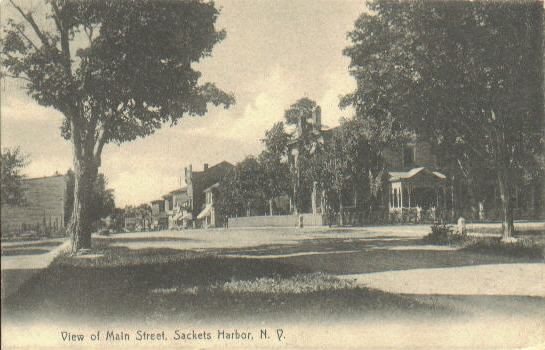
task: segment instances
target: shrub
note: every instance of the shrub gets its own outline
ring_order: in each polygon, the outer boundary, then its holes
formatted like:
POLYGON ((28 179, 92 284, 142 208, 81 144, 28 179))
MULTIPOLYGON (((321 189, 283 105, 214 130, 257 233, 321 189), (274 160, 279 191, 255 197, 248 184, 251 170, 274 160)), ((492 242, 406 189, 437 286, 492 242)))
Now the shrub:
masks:
POLYGON ((424 237, 424 241, 428 243, 439 244, 447 244, 451 243, 452 239, 452 234, 453 230, 452 230, 451 226, 444 224, 435 224, 430 227, 432 232, 424 237))

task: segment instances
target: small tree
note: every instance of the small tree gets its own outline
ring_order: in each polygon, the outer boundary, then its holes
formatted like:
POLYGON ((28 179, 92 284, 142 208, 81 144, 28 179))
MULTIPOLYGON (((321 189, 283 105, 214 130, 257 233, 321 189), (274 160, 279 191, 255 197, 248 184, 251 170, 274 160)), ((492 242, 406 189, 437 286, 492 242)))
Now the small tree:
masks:
POLYGON ((22 181, 25 176, 20 172, 27 164, 27 157, 21 153, 20 148, 9 149, 11 148, 2 149, 1 156, 1 165, 2 169, 1 178, 1 201, 2 205, 8 204, 11 205, 21 205, 24 201, 24 190, 22 187, 22 181))
POLYGON ((24 80, 28 92, 37 103, 54 108, 63 114, 62 136, 73 144, 75 184, 72 219, 68 231, 72 234, 73 252, 91 246, 91 197, 105 145, 112 142, 118 144, 149 135, 166 123, 173 125, 185 115, 201 116, 206 113, 208 104, 228 106, 234 102, 233 98, 209 83, 199 84, 200 72, 194 70, 194 63, 211 54, 213 46, 225 37, 225 31, 216 31, 215 22, 219 14, 213 3, 200 0, 173 1, 131 0, 44 0, 44 13, 37 13, 10 0, 13 11, 18 14, 19 20, 7 20, 2 41, 2 66, 8 70, 6 75, 24 80))

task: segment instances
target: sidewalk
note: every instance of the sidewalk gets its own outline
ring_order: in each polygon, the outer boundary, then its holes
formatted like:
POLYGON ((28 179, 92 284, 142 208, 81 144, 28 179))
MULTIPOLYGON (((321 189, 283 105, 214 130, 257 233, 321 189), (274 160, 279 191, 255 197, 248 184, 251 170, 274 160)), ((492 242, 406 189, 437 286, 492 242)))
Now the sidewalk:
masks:
POLYGON ((441 268, 419 269, 348 275, 338 275, 339 278, 353 280, 359 285, 398 294, 424 294, 447 295, 479 295, 532 296, 545 297, 545 263, 518 263, 516 264, 499 264, 441 268))
POLYGON ((44 254, 34 255, 4 256, 1 259, 1 296, 2 300, 16 292, 23 284, 49 265, 58 255, 67 250, 70 249, 70 240, 68 240, 56 247, 49 252, 44 254))

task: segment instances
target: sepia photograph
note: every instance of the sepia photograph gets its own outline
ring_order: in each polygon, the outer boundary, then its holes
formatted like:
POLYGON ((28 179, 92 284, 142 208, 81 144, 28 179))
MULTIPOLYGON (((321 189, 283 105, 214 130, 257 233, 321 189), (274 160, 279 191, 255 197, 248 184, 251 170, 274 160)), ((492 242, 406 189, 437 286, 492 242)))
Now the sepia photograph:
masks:
POLYGON ((1 349, 413 349, 545 349, 545 4, 533 0, 1 0, 0 5, 1 277, 1 349))

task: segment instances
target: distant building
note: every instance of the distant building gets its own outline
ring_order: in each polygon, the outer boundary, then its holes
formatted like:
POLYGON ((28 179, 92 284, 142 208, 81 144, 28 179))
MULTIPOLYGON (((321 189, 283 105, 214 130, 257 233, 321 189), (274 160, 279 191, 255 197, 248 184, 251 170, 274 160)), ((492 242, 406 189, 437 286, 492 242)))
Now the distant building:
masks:
POLYGON ((189 227, 192 223, 193 217, 188 209, 189 205, 189 198, 187 193, 187 189, 188 188, 184 187, 173 191, 169 193, 166 197, 168 197, 170 206, 168 214, 168 226, 170 229, 179 228, 184 228, 189 227))
POLYGON ((187 186, 187 194, 188 198, 187 207, 188 212, 191 213, 193 219, 196 225, 198 217, 206 207, 206 194, 205 190, 219 182, 228 172, 234 166, 228 162, 224 161, 208 168, 208 164, 204 164, 203 171, 194 171, 191 164, 185 168, 185 179, 187 186))
POLYGON ((152 229, 160 230, 168 228, 168 218, 165 209, 165 200, 155 200, 151 202, 152 222, 152 229))
POLYGON ((24 202, 20 205, 2 205, 1 210, 1 232, 3 237, 7 235, 27 234, 31 234, 43 236, 60 235, 65 235, 65 210, 66 188, 66 179, 64 175, 56 175, 56 176, 27 179, 22 180, 22 187, 24 190, 24 202))
POLYGON ((203 210, 198 214, 197 219, 201 221, 201 226, 206 228, 213 227, 219 227, 224 225, 225 219, 218 215, 217 215, 215 206, 214 205, 214 197, 217 189, 220 185, 220 183, 216 183, 209 187, 204 190, 205 196, 205 206, 203 210))
POLYGON ((202 171, 193 171, 192 164, 185 168, 185 179, 187 186, 172 191, 165 195, 160 199, 151 202, 152 222, 152 229, 176 229, 201 226, 206 227, 215 227, 223 223, 221 219, 217 217, 213 205, 213 189, 219 187, 219 182, 234 165, 224 161, 210 167, 205 163, 202 171))
MULTIPOLYGON (((454 221, 460 216, 473 221, 497 221, 502 219, 502 204, 495 172, 491 169, 473 163, 472 175, 463 175, 458 164, 450 164, 443 159, 439 159, 435 156, 429 143, 419 140, 394 148, 383 149, 383 155, 387 163, 389 171, 389 206, 390 220, 407 222, 444 220, 454 221)), ((530 219, 543 218, 544 214, 543 207, 543 182, 542 178, 525 183, 513 184, 513 191, 510 205, 514 209, 514 219, 530 219)))
POLYGON ((445 219, 450 215, 449 211, 452 207, 452 189, 446 175, 437 170, 437 160, 427 142, 417 141, 397 148, 387 148, 382 151, 389 170, 389 198, 388 202, 390 221, 414 222, 433 221, 440 219, 445 219))

